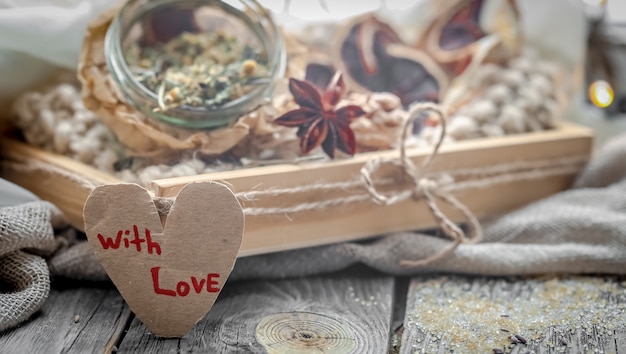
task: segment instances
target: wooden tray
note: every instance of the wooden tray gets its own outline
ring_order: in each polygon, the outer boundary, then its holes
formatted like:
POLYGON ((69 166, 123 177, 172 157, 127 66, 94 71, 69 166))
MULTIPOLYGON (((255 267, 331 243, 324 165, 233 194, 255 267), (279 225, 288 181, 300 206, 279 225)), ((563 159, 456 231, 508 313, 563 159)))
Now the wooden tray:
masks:
MULTIPOLYGON (((368 200, 346 205, 329 204, 326 208, 286 214, 278 211, 287 206, 306 206, 321 200, 338 200, 366 192, 357 188, 339 188, 324 192, 317 190, 300 193, 280 193, 281 190, 317 183, 332 183, 358 180, 359 172, 364 163, 375 157, 398 158, 397 150, 374 153, 364 153, 347 160, 299 165, 283 165, 260 167, 187 177, 155 180, 151 186, 154 197, 174 197, 183 186, 194 181, 219 180, 230 185, 236 194, 252 191, 276 191, 272 197, 267 194, 256 200, 241 200, 244 210, 255 208, 275 208, 278 212, 271 215, 246 215, 244 237, 239 256, 244 256, 359 239, 396 231, 430 228, 437 225, 423 200, 409 200, 390 206, 380 206, 368 200)), ((442 147, 431 168, 430 173, 451 172, 519 163, 526 166, 526 174, 521 178, 503 178, 495 183, 460 191, 454 195, 479 218, 504 212, 550 195, 567 188, 578 171, 591 154, 593 135, 590 129, 567 123, 563 123, 554 130, 496 138, 479 139, 459 142, 442 147), (569 162, 569 168, 556 168, 550 173, 533 174, 537 166, 549 167, 555 162, 578 158, 579 164, 569 162)), ((3 156, 1 175, 58 206, 75 227, 83 229, 82 213, 84 202, 95 185, 121 183, 118 179, 63 156, 56 155, 4 137, 0 143, 0 152, 3 156)), ((431 153, 430 149, 411 149, 407 154, 417 165, 431 153)), ((463 215, 441 204, 441 208, 452 220, 463 221, 463 215)), ((397 175, 398 171, 390 166, 380 170, 376 177, 384 178, 397 175)))

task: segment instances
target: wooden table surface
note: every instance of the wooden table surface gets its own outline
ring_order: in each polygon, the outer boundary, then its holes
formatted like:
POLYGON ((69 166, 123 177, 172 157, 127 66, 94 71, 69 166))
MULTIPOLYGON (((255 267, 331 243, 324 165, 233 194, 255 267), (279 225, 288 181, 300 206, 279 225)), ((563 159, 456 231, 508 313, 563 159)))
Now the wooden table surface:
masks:
MULTIPOLYGON (((506 278, 436 275, 410 277, 395 277, 358 266, 342 272, 294 279, 227 282, 211 312, 183 339, 160 339, 151 335, 133 315, 115 288, 109 283, 73 283, 55 278, 52 291, 42 310, 20 327, 0 333, 0 353, 274 353, 499 353, 617 353, 626 353, 626 277, 545 275, 540 277, 506 278)), ((605 119, 585 114, 582 123, 596 128, 598 145, 609 137, 626 131, 626 116, 605 119)))
POLYGON ((302 278, 229 282, 208 315, 183 339, 159 339, 150 334, 139 320, 135 318, 115 288, 107 283, 72 283, 55 279, 50 297, 40 312, 23 326, 0 333, 0 353, 11 353, 284 353, 493 353, 495 349, 513 353, 626 353, 626 277, 574 276, 553 276, 510 278, 432 275, 409 278, 385 275, 363 267, 357 267, 338 273, 302 278))

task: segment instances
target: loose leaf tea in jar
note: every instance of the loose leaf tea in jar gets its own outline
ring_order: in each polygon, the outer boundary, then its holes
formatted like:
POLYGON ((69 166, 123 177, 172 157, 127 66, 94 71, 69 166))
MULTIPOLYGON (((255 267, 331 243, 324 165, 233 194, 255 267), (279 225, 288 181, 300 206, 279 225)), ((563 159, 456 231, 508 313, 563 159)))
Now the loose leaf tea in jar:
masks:
POLYGON ((216 128, 226 125, 260 105, 271 96, 275 80, 283 75, 285 64, 285 50, 280 34, 268 12, 254 0, 223 1, 199 0, 178 1, 174 0, 129 0, 123 7, 108 30, 105 46, 107 63, 111 74, 127 100, 145 115, 179 127, 194 129, 216 128))

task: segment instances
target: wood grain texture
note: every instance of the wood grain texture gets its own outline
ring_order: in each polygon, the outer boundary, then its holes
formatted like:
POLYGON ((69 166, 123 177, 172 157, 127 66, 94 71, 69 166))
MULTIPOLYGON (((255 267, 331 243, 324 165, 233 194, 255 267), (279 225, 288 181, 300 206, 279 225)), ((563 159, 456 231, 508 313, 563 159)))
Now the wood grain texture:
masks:
POLYGON ((400 353, 460 353, 491 352, 496 348, 508 353, 626 353, 626 283, 623 278, 581 277, 565 277, 522 278, 516 279, 474 277, 415 277, 410 285, 400 353))
POLYGON ((79 181, 83 179, 90 184, 98 185, 120 183, 118 179, 68 157, 51 153, 10 139, 0 138, 0 175, 32 192, 42 199, 52 202, 63 212, 64 216, 72 226, 82 230, 84 226, 83 219, 83 206, 92 189, 79 181), (60 172, 70 173, 64 177, 60 172), (76 177, 72 178, 73 173, 76 177))
POLYGON ((316 344, 329 343, 328 338, 317 337, 316 333, 324 332, 327 327, 350 333, 353 343, 334 348, 349 348, 348 353, 382 353, 387 351, 389 337, 394 283, 393 278, 388 276, 343 273, 337 275, 283 280, 238 282, 227 285, 207 317, 182 339, 160 339, 152 336, 138 320, 134 320, 119 348, 119 352, 198 353, 263 353, 266 349, 257 340, 257 326, 263 321, 273 321, 272 316, 295 317, 306 320, 287 321, 288 325, 281 328, 293 332, 295 344, 289 347, 291 352, 298 352, 295 348, 301 348, 307 352, 316 351, 316 344))
POLYGON ((117 342, 131 316, 131 312, 117 291, 111 288, 75 288, 77 289, 52 290, 48 299, 41 310, 31 320, 19 327, 0 333, 0 353, 109 353, 117 342))

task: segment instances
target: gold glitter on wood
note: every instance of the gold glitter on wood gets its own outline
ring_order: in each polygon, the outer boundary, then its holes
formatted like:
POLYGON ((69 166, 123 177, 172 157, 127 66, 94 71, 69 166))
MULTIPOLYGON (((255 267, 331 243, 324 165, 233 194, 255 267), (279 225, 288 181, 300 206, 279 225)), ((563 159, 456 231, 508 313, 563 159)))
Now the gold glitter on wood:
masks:
POLYGON ((615 340, 626 331, 626 283, 615 278, 579 277, 565 277, 531 278, 525 279, 444 277, 430 278, 414 278, 410 286, 403 342, 403 353, 416 352, 439 352, 442 348, 448 352, 461 353, 491 352, 496 349, 508 352, 614 352, 615 340))

